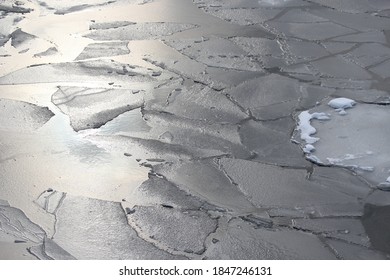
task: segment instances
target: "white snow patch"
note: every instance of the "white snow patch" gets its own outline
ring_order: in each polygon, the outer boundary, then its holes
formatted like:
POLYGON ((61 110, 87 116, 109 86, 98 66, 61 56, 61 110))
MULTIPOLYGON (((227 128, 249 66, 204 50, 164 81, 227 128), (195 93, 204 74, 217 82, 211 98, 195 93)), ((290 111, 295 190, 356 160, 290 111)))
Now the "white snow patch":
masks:
POLYGON ((311 125, 311 121, 312 119, 325 120, 329 120, 330 118, 327 114, 323 113, 309 113, 309 111, 304 111, 302 112, 301 112, 298 118, 299 118, 299 123, 298 128, 301 132, 301 139, 305 141, 308 144, 313 144, 319 140, 319 138, 310 136, 316 133, 316 129, 311 125))
POLYGON ((352 108, 355 104, 356 106, 356 101, 353 100, 348 98, 336 98, 329 101, 328 105, 333 108, 334 108, 336 112, 337 112, 341 115, 345 115, 347 114, 345 110, 345 109, 350 108, 352 108))
POLYGON ((303 149, 304 152, 308 154, 314 151, 315 151, 315 147, 313 145, 309 144, 307 144, 303 149))

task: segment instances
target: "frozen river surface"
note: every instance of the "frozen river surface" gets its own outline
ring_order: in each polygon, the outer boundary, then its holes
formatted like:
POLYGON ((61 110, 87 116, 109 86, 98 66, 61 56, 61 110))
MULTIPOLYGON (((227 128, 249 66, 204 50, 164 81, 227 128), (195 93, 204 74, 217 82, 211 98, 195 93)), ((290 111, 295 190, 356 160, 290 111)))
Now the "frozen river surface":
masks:
POLYGON ((390 259, 390 2, 386 0, 125 0, 46 1, 28 0, 0 0, 0 259, 390 259))

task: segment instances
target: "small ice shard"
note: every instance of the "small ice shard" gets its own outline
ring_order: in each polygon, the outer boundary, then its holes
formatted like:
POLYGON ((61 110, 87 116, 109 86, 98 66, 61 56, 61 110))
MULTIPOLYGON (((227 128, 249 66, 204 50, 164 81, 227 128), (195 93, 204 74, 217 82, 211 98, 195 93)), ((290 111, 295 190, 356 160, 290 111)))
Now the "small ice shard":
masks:
POLYGON ((312 126, 311 127, 310 121, 313 119, 324 120, 328 120, 330 119, 328 115, 324 113, 309 113, 309 111, 304 111, 299 114, 299 123, 298 128, 301 132, 301 139, 305 141, 305 142, 309 144, 313 144, 319 140, 319 138, 314 137, 310 136, 316 133, 316 129, 312 126))
POLYGON ((328 105, 333 108, 334 108, 337 113, 338 111, 340 115, 345 115, 347 114, 345 110, 345 109, 350 108, 352 108, 356 103, 357 102, 353 100, 348 98, 343 98, 336 98, 329 101, 328 105))

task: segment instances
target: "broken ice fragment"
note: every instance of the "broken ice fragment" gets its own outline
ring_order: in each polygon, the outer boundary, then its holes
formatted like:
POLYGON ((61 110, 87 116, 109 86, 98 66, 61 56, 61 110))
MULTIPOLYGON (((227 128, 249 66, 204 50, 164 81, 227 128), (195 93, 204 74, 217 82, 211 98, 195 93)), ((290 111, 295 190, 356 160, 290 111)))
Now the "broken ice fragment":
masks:
POLYGON ((4 120, 1 125, 1 130, 26 132, 27 131, 32 131, 36 130, 41 127, 55 115, 46 107, 41 107, 34 104, 29 103, 15 100, 5 99, 0 98, 0 119, 4 120))
POLYGON ((130 51, 127 46, 128 42, 104 42, 102 43, 94 43, 87 45, 80 55, 75 59, 77 60, 81 60, 85 59, 103 57, 107 57, 123 55, 130 53, 130 51))
POLYGON ((151 237, 157 243, 170 248, 176 251, 187 252, 193 252, 196 254, 202 254, 205 250, 205 240, 210 234, 216 230, 217 226, 217 221, 204 212, 190 210, 184 211, 172 208, 173 207, 162 207, 156 206, 150 207, 138 206, 134 214, 128 217, 130 224, 137 228, 139 232, 151 237))
POLYGON ((255 259, 253 260, 265 259, 335 259, 334 255, 327 249, 315 235, 298 231, 285 229, 280 229, 275 231, 264 228, 254 228, 246 222, 239 219, 234 219, 228 223, 226 228, 218 238, 219 242, 211 243, 205 255, 210 259, 255 259))

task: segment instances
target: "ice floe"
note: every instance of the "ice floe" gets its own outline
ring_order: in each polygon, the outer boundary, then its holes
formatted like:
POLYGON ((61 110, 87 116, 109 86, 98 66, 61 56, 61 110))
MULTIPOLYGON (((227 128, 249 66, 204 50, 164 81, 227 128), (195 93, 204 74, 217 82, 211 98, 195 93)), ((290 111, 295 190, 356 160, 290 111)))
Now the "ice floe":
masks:
POLYGON ((71 122, 71 124, 75 131, 99 127, 123 113, 140 107, 143 103, 143 94, 131 94, 131 90, 95 88, 63 87, 59 87, 58 91, 52 95, 52 102, 60 108, 65 114, 69 115, 71 122))
POLYGON ((370 104, 358 103, 352 99, 340 97, 330 100, 327 107, 323 105, 318 106, 316 110, 323 112, 317 113, 310 113, 310 110, 302 112, 298 115, 298 122, 297 129, 301 142, 302 148, 308 159, 322 165, 338 166, 350 169, 359 174, 365 178, 374 185, 378 185, 381 190, 387 190, 389 185, 388 178, 389 163, 388 158, 390 151, 387 144, 389 133, 387 122, 390 112, 386 106, 382 106, 375 104, 370 104), (345 109, 351 109, 347 115, 345 109), (330 108, 335 109, 335 112, 331 112, 330 108), (325 118, 326 122, 322 122, 325 118))

